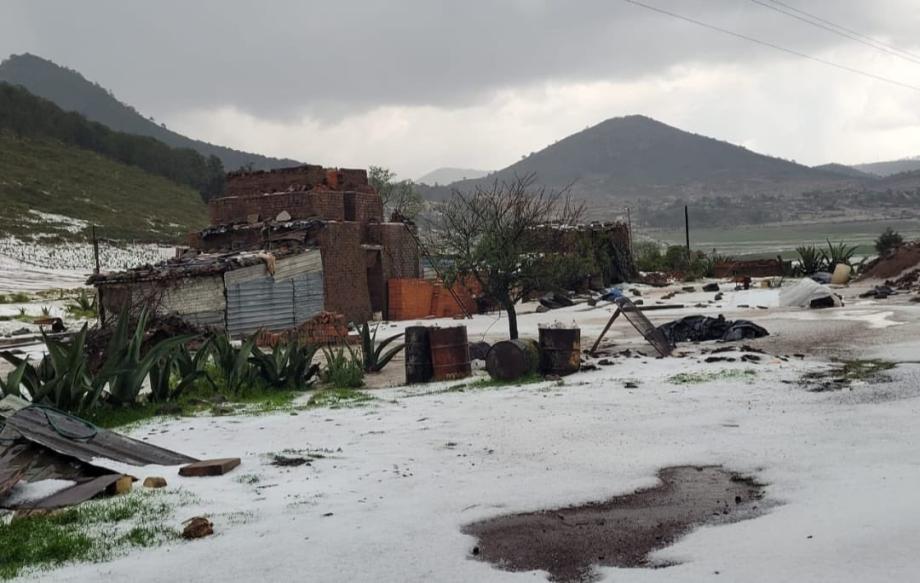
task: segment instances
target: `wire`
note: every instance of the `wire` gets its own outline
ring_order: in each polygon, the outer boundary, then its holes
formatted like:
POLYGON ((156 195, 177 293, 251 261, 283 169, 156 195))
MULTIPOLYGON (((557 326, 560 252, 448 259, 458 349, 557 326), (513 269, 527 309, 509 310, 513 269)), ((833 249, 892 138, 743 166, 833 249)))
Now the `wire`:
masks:
MULTIPOLYGON (((816 27, 873 48, 890 55, 912 62, 916 64, 920 64, 920 59, 913 56, 896 48, 892 49, 875 40, 855 32, 851 32, 844 28, 814 16, 809 15, 806 17, 795 13, 800 11, 790 7, 790 11, 768 3, 761 0, 749 0, 752 2, 766 8, 786 15, 816 27)), ((776 2, 781 6, 787 6, 779 2, 776 2)))
POLYGON ((781 6, 798 13, 809 17, 815 20, 833 27, 881 46, 914 59, 920 61, 920 57, 909 52, 901 49, 869 36, 862 34, 857 31, 848 28, 789 5, 779 0, 769 0, 774 4, 781 6))
POLYGON ((628 3, 712 30, 790 54, 855 74, 918 92, 920 92, 920 86, 913 85, 830 61, 779 45, 717 26, 635 0, 622 0, 628 3))

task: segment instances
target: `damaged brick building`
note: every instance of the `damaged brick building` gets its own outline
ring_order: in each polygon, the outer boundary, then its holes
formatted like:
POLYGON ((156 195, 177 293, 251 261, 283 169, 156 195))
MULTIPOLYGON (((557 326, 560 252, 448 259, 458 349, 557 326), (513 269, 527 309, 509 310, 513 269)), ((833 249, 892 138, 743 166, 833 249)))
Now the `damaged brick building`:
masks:
POLYGON ((369 183, 365 170, 323 168, 312 164, 268 171, 228 173, 225 196, 209 201, 210 226, 190 236, 189 249, 176 258, 155 266, 145 266, 122 272, 95 274, 89 281, 98 288, 103 307, 111 315, 126 306, 148 305, 160 312, 174 313, 200 324, 222 327, 234 334, 245 334, 260 329, 282 329, 297 325, 321 311, 343 314, 348 321, 362 322, 387 313, 387 282, 392 279, 420 277, 419 249, 410 224, 386 222, 381 198, 369 183))

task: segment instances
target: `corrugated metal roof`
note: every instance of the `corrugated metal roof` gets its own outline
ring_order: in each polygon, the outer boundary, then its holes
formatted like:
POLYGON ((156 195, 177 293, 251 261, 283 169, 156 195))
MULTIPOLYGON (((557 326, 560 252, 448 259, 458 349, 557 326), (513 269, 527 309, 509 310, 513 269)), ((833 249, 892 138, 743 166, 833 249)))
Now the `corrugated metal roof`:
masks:
POLYGON ((94 459, 103 458, 139 466, 152 464, 169 466, 191 463, 197 459, 124 436, 101 428, 91 429, 83 422, 61 413, 37 406, 31 406, 22 409, 9 416, 4 418, 5 425, 0 435, 4 440, 12 440, 21 437, 29 441, 46 447, 58 453, 73 457, 86 463, 92 463, 94 459))
POLYGON ((324 310, 325 300, 323 273, 320 271, 303 274, 293 278, 294 292, 294 310, 295 326, 303 323, 324 310))
POLYGON ((232 335, 249 335, 261 329, 272 330, 281 330, 294 327, 294 286, 292 280, 277 281, 269 277, 248 281, 227 284, 227 330, 232 335))

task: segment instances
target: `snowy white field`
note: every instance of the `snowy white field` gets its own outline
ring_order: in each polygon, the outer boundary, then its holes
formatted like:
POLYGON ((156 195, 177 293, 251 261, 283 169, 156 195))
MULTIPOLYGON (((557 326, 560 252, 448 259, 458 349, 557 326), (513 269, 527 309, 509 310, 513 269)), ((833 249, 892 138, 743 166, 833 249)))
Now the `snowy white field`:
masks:
MULTIPOLYGON (((845 308, 823 310, 727 308, 749 303, 726 292, 726 317, 748 317, 769 329, 772 336, 747 343, 768 351, 760 363, 703 363, 702 350, 717 344, 681 345, 677 358, 613 358, 615 364, 553 382, 443 393, 458 382, 378 389, 368 406, 252 416, 205 417, 145 423, 130 432, 139 438, 202 458, 241 456, 242 465, 222 478, 179 478, 175 468, 124 468, 137 477, 165 476, 171 488, 193 492, 199 501, 179 508, 176 521, 205 514, 215 523, 214 537, 138 551, 108 563, 74 565, 30 576, 35 581, 229 581, 400 582, 541 581, 543 573, 509 573, 470 557, 475 540, 461 533, 461 526, 487 517, 603 499, 654 484, 656 471, 667 465, 720 464, 766 482, 768 513, 749 521, 699 528, 653 558, 678 564, 664 569, 599 569, 604 581, 745 581, 850 582, 919 580, 920 512, 920 364, 920 326, 920 306, 894 296, 885 303, 852 300, 860 288, 849 288, 845 308), (799 380, 804 373, 825 369, 832 355, 887 358, 901 362, 883 384, 856 383, 850 391, 808 392, 799 380), (306 466, 284 468, 271 465, 271 455, 286 450, 324 451, 327 456, 306 466), (673 374, 715 373, 708 381, 679 384, 673 374), (625 381, 638 382, 638 389, 626 389, 625 381), (803 352, 805 358, 775 358, 803 352)), ((603 326, 609 310, 578 307, 521 317, 522 333, 535 336, 538 323, 578 322, 586 345, 603 326)), ((471 340, 501 338, 506 322, 480 315, 469 323, 471 340)), ((650 353, 622 319, 611 329, 616 351, 628 346, 650 353)), ((657 323, 688 314, 722 312, 712 307, 649 313, 657 323)), ((680 294, 671 301, 691 304, 713 294, 680 294)), ((648 303, 664 291, 646 293, 648 303)))
MULTIPOLYGON (((25 291, 31 292, 49 289, 78 287, 83 285, 95 266, 92 244, 85 243, 42 244, 22 241, 12 237, 0 238, 0 293, 25 291)), ((146 244, 127 244, 113 245, 102 241, 100 245, 100 263, 103 270, 119 270, 139 265, 161 261, 174 255, 174 247, 146 244)))

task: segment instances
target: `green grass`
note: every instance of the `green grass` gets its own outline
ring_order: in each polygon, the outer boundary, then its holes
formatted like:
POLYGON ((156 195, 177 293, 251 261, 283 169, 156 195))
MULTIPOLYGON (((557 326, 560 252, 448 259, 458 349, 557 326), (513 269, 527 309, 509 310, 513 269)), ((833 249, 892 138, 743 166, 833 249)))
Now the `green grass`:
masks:
POLYGON ((23 292, 15 292, 17 293, 5 294, 0 294, 0 303, 27 303, 31 301, 31 297, 30 294, 23 292))
MULTIPOLYGON (((858 247, 857 254, 875 254, 874 241, 885 228, 890 226, 901 233, 908 240, 920 237, 920 220, 868 220, 826 223, 749 226, 734 228, 693 228, 691 215, 691 245, 695 249, 709 252, 713 249, 737 257, 765 257, 774 258, 779 253, 786 259, 796 259, 795 247, 805 244, 813 244, 825 249, 828 237, 832 242, 844 241, 858 247)), ((684 230, 649 230, 637 231, 637 236, 644 236, 674 244, 682 244, 685 236, 684 230)))
POLYGON ((174 506, 185 502, 174 494, 144 490, 133 492, 127 495, 93 501, 49 514, 18 519, 7 525, 0 525, 0 579, 10 579, 27 570, 45 570, 73 562, 98 562, 108 560, 133 547, 149 547, 180 539, 180 532, 171 526, 174 506))
MULTIPOLYGON (((120 164, 89 151, 48 140, 18 139, 8 133, 0 132, 0 203, 4 211, 0 215, 0 234, 29 239, 38 225, 23 219, 36 218, 27 211, 32 210, 63 215, 96 224, 99 236, 113 239, 153 241, 177 241, 191 230, 199 229, 208 223, 206 207, 195 190, 129 166, 120 164)), ((48 241, 86 240, 89 236, 88 229, 78 233, 69 233, 62 225, 44 224, 40 231, 51 236, 48 241)))
POLYGON ((365 404, 376 399, 374 397, 364 392, 353 389, 345 388, 331 388, 318 391, 312 395, 308 403, 308 407, 327 407, 333 409, 367 405, 365 404))
POLYGON ((750 381, 756 376, 757 372, 752 369, 725 369, 717 371, 694 373, 679 373, 668 378, 667 381, 673 384, 698 384, 720 380, 733 379, 742 379, 750 381))

